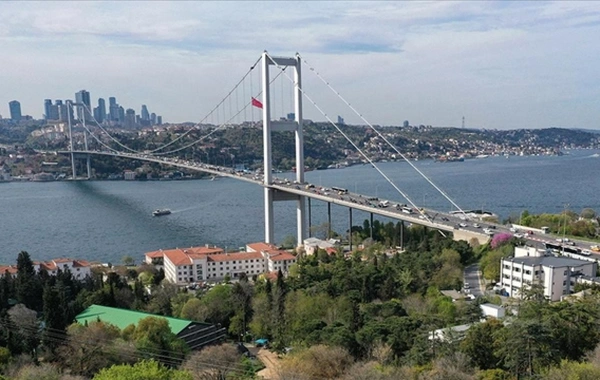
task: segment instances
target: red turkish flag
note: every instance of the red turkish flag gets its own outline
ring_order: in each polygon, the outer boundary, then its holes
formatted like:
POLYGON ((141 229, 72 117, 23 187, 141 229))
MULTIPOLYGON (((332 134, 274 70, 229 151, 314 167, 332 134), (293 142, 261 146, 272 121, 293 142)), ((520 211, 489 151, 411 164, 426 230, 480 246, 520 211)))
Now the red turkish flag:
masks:
POLYGON ((263 108, 263 104, 258 100, 256 98, 252 97, 252 106, 262 109, 263 108))

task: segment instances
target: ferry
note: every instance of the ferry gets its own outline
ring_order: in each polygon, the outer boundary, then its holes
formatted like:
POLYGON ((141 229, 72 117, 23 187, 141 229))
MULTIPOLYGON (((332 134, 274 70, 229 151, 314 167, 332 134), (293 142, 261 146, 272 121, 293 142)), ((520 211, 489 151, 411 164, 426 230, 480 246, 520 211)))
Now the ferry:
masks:
POLYGON ((156 209, 158 210, 154 210, 152 214, 154 215, 152 216, 160 216, 167 215, 171 214, 171 210, 169 209, 156 209))

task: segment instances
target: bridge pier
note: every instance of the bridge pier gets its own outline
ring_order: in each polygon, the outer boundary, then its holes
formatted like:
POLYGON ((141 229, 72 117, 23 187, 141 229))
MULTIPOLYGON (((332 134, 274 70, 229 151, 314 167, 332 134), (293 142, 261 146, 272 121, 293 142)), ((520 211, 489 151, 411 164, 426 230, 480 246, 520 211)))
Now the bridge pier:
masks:
POLYGON ((349 248, 351 253, 352 251, 352 223, 353 225, 352 218, 352 208, 349 208, 349 248))
POLYGON ((274 229, 273 206, 273 189, 266 187, 264 189, 264 199, 265 221, 265 242, 267 243, 274 244, 274 229))
POLYGON ((331 225, 332 224, 331 219, 331 203, 329 202, 327 202, 328 223, 327 229, 328 227, 327 238, 329 239, 331 238, 331 234, 332 230, 331 225))
POLYGON ((307 198, 308 206, 308 229, 309 237, 311 234, 312 225, 311 208, 311 198, 307 198))

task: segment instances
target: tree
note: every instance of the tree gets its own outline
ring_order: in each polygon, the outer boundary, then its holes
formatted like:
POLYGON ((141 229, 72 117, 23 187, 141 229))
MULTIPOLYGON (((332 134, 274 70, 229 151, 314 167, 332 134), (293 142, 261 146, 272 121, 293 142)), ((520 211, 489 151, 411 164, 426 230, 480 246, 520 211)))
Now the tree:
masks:
POLYGON ((281 378, 285 379, 296 374, 303 374, 310 379, 332 379, 340 377, 353 364, 353 360, 351 356, 344 348, 338 347, 331 347, 323 345, 316 345, 304 350, 299 350, 284 358, 281 362, 281 378))
MULTIPOLYGON (((126 333, 134 343, 140 355, 145 358, 155 358, 167 364, 174 365, 179 364, 179 360, 183 359, 188 349, 185 343, 172 332, 168 322, 165 318, 157 317, 146 317, 138 322, 137 326, 134 327, 133 331, 126 333)), ((125 329, 123 333, 125 336, 125 329)))
POLYGON ((124 256, 123 256, 121 260, 123 264, 123 265, 127 266, 131 266, 135 265, 135 261, 132 256, 126 255, 124 256))
POLYGON ((499 321, 495 319, 491 319, 485 322, 473 325, 467 332, 465 337, 460 344, 460 350, 469 357, 473 365, 483 370, 496 368, 499 360, 495 353, 494 340, 499 330, 503 329, 503 324, 499 321))
POLYGON ((10 332, 14 334, 13 341, 17 348, 17 350, 11 349, 12 353, 18 353, 25 352, 34 355, 34 350, 39 344, 38 327, 37 314, 34 310, 28 309, 24 304, 17 304, 11 308, 8 312, 13 327, 15 328, 10 332))
POLYGON ((67 343, 58 349, 59 356, 63 364, 70 369, 72 373, 87 376, 91 376, 100 370, 111 365, 127 363, 132 363, 136 361, 135 348, 131 343, 125 342, 120 340, 120 330, 116 327, 106 323, 99 321, 90 323, 86 326, 76 323, 72 324, 67 331, 67 343))
POLYGON ((220 380, 230 378, 239 378, 240 372, 242 370, 241 357, 236 347, 230 344, 222 344, 215 346, 210 346, 195 352, 183 363, 182 368, 193 374, 193 380, 220 380))
POLYGON ((584 208, 581 213, 580 216, 585 219, 591 219, 595 218, 597 214, 596 211, 590 208, 584 208))
POLYGON ((38 286, 36 273, 31 259, 28 253, 22 250, 18 255, 17 260, 17 275, 15 281, 15 287, 16 297, 19 302, 24 304, 27 307, 34 310, 42 310, 42 295, 38 286))
POLYGON ((93 380, 193 380, 192 376, 189 372, 180 370, 170 369, 153 360, 144 360, 132 365, 114 365, 109 368, 105 368, 93 377, 93 380))

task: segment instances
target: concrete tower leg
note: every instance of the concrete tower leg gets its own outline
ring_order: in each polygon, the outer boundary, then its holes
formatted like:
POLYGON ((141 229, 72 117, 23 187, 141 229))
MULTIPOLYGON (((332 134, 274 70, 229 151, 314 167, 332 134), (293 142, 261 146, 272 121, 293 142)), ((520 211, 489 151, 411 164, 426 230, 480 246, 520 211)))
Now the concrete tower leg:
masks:
POLYGON ((273 244, 274 242, 274 227, 273 204, 273 190, 269 188, 265 187, 264 190, 264 198, 265 220, 265 242, 273 244))

